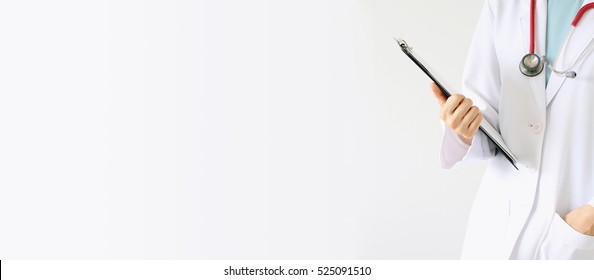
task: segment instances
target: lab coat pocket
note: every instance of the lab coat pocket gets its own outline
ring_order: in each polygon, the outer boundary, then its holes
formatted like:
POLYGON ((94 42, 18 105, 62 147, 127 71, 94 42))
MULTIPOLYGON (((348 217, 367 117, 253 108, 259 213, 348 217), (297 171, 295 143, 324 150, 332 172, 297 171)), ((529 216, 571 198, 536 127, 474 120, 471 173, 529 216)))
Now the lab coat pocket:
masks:
POLYGON ((547 234, 544 239, 536 255, 536 259, 594 259, 594 236, 586 235, 578 232, 569 225, 556 213, 555 213, 547 234))

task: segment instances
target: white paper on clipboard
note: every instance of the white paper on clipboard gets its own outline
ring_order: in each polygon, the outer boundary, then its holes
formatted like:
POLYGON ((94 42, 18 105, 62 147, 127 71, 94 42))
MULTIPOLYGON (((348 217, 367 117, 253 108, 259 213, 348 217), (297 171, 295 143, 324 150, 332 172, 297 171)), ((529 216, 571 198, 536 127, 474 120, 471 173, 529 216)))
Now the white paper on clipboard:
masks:
MULTIPOLYGON (((405 54, 436 84, 447 97, 451 97, 451 93, 455 93, 452 87, 443 79, 426 63, 417 55, 412 50, 404 40, 400 39, 394 38, 405 54)), ((494 143, 501 152, 503 152, 508 161, 517 169, 517 160, 510 150, 505 144, 501 134, 485 119, 483 119, 480 128, 492 143, 494 143)))

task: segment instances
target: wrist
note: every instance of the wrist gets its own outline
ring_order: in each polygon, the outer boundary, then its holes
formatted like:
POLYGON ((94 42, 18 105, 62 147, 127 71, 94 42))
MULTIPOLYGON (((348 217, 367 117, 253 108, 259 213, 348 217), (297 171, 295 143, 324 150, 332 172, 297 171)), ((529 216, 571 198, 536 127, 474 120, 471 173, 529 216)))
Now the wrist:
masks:
POLYGON ((468 138, 467 138, 463 136, 459 135, 459 138, 466 144, 470 146, 474 137, 468 138))

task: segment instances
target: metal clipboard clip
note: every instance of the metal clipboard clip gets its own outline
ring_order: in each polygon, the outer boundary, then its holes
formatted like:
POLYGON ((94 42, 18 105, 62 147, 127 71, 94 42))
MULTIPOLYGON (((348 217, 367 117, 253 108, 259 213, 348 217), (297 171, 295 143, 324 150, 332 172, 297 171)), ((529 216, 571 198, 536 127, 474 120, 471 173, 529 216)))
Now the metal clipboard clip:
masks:
POLYGON ((400 47, 404 50, 411 51, 412 49, 406 42, 405 40, 399 38, 395 38, 394 36, 394 40, 396 40, 397 44, 401 46, 400 47))

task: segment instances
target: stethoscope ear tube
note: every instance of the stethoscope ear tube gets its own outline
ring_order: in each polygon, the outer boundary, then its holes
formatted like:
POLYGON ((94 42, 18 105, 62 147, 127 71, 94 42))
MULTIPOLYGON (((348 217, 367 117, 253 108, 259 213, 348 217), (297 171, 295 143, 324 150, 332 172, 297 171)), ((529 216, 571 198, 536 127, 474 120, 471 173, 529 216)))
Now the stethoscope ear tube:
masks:
MULTIPOLYGON (((545 67, 545 64, 550 68, 551 72, 563 77, 563 75, 567 78, 574 78, 577 76, 576 72, 571 70, 574 66, 583 60, 590 49, 589 48, 578 56, 572 65, 566 70, 558 70, 544 57, 542 58, 535 54, 535 43, 534 39, 535 27, 535 20, 536 0, 530 0, 530 38, 529 53, 524 56, 520 61, 519 68, 522 74, 529 77, 533 77, 539 75, 545 67)), ((575 28, 585 13, 594 7, 594 3, 590 3, 581 7, 571 24, 572 26, 563 44, 559 50, 558 54, 564 49, 575 28)), ((590 46, 594 40, 594 39, 590 41, 590 46)))

